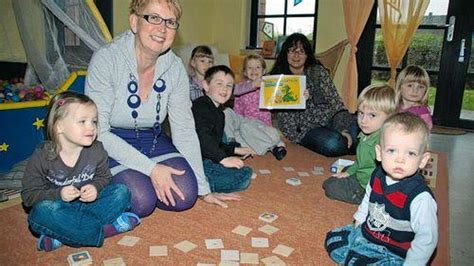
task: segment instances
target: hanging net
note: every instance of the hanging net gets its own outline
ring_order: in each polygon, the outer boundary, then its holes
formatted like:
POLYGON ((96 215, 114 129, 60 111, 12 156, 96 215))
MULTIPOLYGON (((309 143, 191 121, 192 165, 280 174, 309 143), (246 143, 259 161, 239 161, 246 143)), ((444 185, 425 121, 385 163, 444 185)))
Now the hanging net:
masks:
POLYGON ((93 53, 99 48, 111 40, 110 34, 92 0, 20 0, 11 0, 21 38, 28 63, 28 67, 25 76, 25 85, 41 83, 50 93, 54 93, 73 71, 86 69, 93 53))

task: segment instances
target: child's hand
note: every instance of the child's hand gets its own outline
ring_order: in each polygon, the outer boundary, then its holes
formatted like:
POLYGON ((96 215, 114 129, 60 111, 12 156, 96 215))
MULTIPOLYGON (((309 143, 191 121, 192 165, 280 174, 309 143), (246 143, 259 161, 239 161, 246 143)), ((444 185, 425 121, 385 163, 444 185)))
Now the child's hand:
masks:
POLYGON ((238 147, 234 149, 234 153, 240 155, 244 156, 247 155, 255 155, 256 153, 252 148, 248 147, 238 147))
POLYGON ((346 178, 350 176, 347 172, 342 172, 340 173, 336 173, 331 176, 338 178, 339 179, 346 178))
POLYGON ((241 159, 237 157, 231 156, 232 157, 227 157, 221 160, 220 163, 221 164, 225 167, 230 168, 234 168, 241 169, 244 165, 244 163, 241 159))
POLYGON ((351 135, 346 131, 345 130, 341 132, 341 135, 345 137, 347 140, 348 145, 347 148, 350 148, 352 145, 353 140, 352 139, 351 135))
POLYGON ((72 185, 70 185, 62 188, 60 194, 63 201, 68 202, 69 202, 79 197, 80 195, 80 191, 72 185))
POLYGON ((307 101, 309 99, 310 95, 308 90, 306 89, 305 88, 303 95, 304 99, 307 101))
POLYGON ((95 186, 91 184, 87 184, 87 185, 82 186, 80 190, 80 198, 79 200, 83 202, 90 202, 94 201, 97 197, 97 190, 95 186))
POLYGON ((259 87, 261 86, 262 78, 258 78, 260 79, 253 80, 252 83, 253 87, 256 88, 254 87, 259 87))

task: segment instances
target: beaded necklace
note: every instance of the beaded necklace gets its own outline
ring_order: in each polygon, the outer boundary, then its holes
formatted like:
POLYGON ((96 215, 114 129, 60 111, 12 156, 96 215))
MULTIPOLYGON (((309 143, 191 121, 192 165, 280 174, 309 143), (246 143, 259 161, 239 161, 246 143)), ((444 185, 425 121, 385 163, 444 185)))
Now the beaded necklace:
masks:
POLYGON ((153 132, 153 141, 151 149, 148 153, 144 151, 141 146, 140 136, 137 121, 138 113, 136 109, 140 106, 141 100, 138 94, 138 85, 136 77, 132 74, 130 74, 130 80, 127 86, 128 91, 130 94, 127 100, 127 104, 132 110, 131 115, 134 120, 134 124, 135 136, 138 141, 138 147, 140 151, 145 154, 152 154, 156 146, 157 140, 161 132, 161 127, 159 121, 159 114, 161 107, 160 100, 161 102, 161 94, 166 88, 166 82, 160 77, 154 82, 153 86, 153 90, 157 93, 156 114, 156 120, 152 128, 153 132))

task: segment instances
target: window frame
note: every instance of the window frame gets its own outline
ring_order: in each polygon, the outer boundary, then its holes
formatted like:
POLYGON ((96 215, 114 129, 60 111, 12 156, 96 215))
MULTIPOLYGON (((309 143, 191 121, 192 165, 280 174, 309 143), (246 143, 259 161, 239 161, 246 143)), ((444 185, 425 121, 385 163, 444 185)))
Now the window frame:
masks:
MULTIPOLYGON (((358 73, 359 73, 358 92, 359 93, 367 86, 371 84, 372 76, 372 71, 381 71, 390 72, 390 67, 386 66, 373 65, 374 47, 375 43, 376 31, 381 29, 381 25, 377 23, 377 15, 378 3, 375 2, 366 25, 357 45, 358 53, 357 51, 358 73)), ((417 30, 446 30, 448 25, 420 24, 417 30)), ((401 66, 396 68, 397 72, 398 73, 408 65, 408 52, 409 46, 401 62, 401 66)), ((439 75, 440 69, 436 70, 426 70, 429 75, 439 75)))
POLYGON ((270 15, 259 15, 258 12, 259 4, 259 0, 251 0, 251 9, 249 37, 249 43, 247 48, 253 49, 257 49, 262 47, 257 47, 258 27, 258 20, 262 18, 283 18, 283 36, 287 36, 287 18, 293 18, 310 17, 314 18, 313 29, 313 36, 312 40, 313 46, 313 51, 315 51, 316 44, 317 26, 318 20, 319 0, 315 0, 315 8, 314 13, 296 14, 288 14, 288 2, 293 0, 285 0, 284 14, 270 15))

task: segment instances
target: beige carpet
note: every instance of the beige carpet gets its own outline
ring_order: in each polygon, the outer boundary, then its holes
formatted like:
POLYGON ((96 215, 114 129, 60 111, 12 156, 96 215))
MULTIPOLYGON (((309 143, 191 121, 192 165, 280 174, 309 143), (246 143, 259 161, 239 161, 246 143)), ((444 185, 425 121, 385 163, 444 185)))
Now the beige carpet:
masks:
MULTIPOLYGON (((94 265, 101 265, 104 260, 121 256, 128 265, 195 265, 200 262, 218 264, 220 260, 220 250, 207 250, 204 239, 222 238, 225 249, 235 249, 241 252, 258 253, 260 259, 273 255, 272 251, 279 243, 296 249, 289 257, 278 256, 289 265, 332 265, 331 261, 325 251, 323 244, 326 232, 335 227, 349 223, 356 206, 329 200, 324 195, 321 184, 328 175, 329 164, 334 160, 319 156, 299 146, 289 145, 287 158, 282 161, 277 161, 270 155, 255 158, 247 161, 258 173, 258 169, 269 169, 272 173, 268 175, 259 174, 248 190, 242 193, 243 201, 231 203, 228 209, 224 209, 198 201, 194 208, 186 212, 174 213, 157 210, 149 217, 143 219, 142 224, 135 230, 125 235, 140 237, 140 241, 133 248, 116 244, 124 235, 120 235, 106 240, 103 248, 82 248, 78 249, 63 247, 53 252, 48 253, 36 251, 36 240, 27 229, 26 215, 19 204, 0 211, 0 232, 1 236, 0 257, 0 265, 67 265, 67 256, 71 253, 83 250, 89 251, 94 261, 94 265), (269 237, 257 229, 266 223, 257 218, 263 211, 271 211, 280 217, 271 224, 280 230, 269 237), (168 245, 168 257, 149 257, 149 247, 155 245, 168 245), (172 247, 183 240, 188 240, 196 244, 198 248, 186 253, 172 247), (285 183, 286 178, 297 177, 297 172, 307 172, 311 176, 301 177, 302 185, 295 188, 285 183), (269 248, 252 248, 251 237, 268 237, 269 241, 269 248), (231 232, 238 224, 253 228, 247 236, 241 236, 231 232), (324 175, 318 177, 311 172, 314 166, 324 166, 324 175), (286 172, 282 169, 286 166, 292 166, 296 172, 286 172)), ((435 194, 438 200, 440 223, 440 238, 437 253, 433 265, 449 265, 447 170, 446 165, 446 155, 439 154, 438 176, 435 194)))

